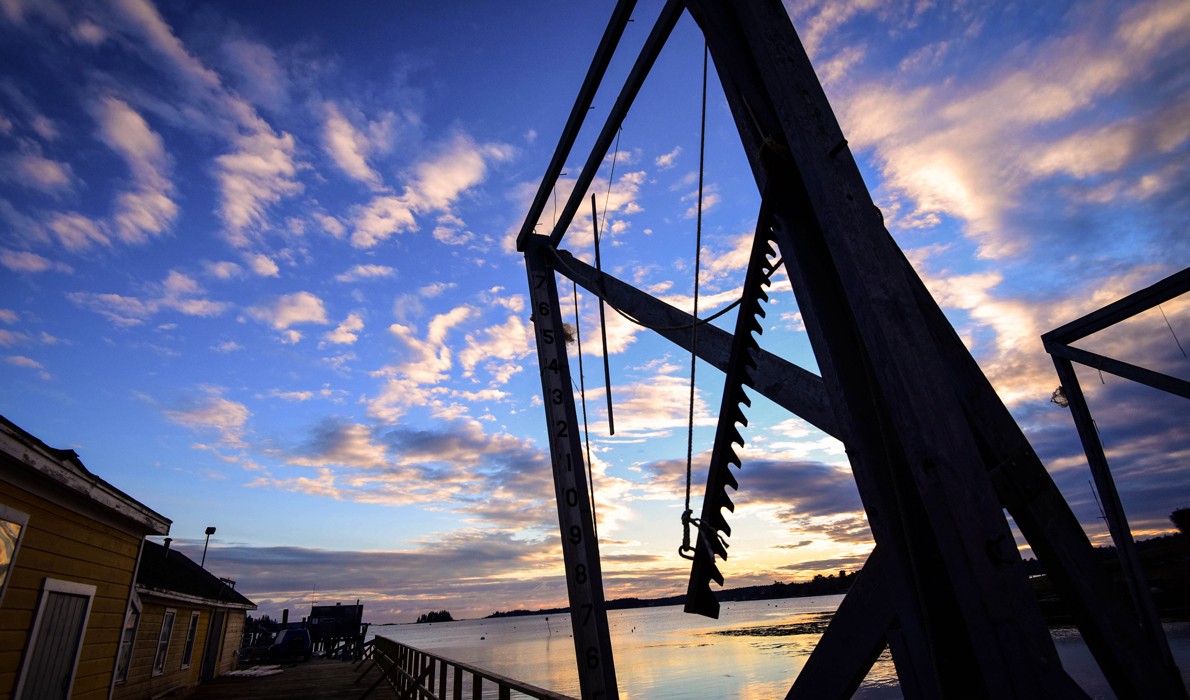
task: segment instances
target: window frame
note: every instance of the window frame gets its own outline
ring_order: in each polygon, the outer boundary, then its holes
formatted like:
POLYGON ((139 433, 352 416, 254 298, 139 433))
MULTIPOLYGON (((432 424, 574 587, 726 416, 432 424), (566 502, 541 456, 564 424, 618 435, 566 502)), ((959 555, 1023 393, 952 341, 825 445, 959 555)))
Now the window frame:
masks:
POLYGON ((195 644, 200 615, 200 611, 196 610, 191 613, 181 664, 182 669, 190 668, 192 660, 195 644))
POLYGON ((116 683, 122 683, 126 682, 131 666, 136 637, 143 612, 143 606, 137 593, 133 590, 126 613, 124 624, 121 630, 120 642, 117 653, 116 683))
POLYGON ((164 611, 157 640, 151 675, 155 677, 165 674, 168 652, 176 619, 176 609, 168 608, 164 611))
POLYGON ((15 524, 19 527, 8 562, 0 562, 0 604, 2 604, 8 583, 11 579, 15 564, 24 535, 28 528, 29 514, 23 512, 0 503, 0 519, 15 524))

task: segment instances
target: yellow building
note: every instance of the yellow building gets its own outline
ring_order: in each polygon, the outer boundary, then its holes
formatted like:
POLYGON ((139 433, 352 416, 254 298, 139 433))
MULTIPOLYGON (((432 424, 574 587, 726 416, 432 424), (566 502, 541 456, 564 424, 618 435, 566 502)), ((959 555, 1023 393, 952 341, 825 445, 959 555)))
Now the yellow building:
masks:
POLYGON ((17 698, 46 697, 108 699, 114 689, 117 655, 134 588, 140 552, 146 536, 168 534, 170 521, 88 471, 74 451, 51 448, 0 415, 0 696, 17 698))
POLYGON ((147 540, 141 558, 136 587, 117 664, 115 698, 146 699, 173 693, 183 697, 201 682, 214 678, 235 667, 247 611, 257 606, 236 591, 232 583, 216 577, 179 552, 147 540))

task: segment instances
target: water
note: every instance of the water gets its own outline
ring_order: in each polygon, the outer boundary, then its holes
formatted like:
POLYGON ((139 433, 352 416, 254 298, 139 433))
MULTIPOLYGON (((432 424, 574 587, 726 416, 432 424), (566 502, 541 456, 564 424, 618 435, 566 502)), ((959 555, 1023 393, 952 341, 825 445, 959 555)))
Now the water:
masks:
MULTIPOLYGON (((784 697, 843 596, 828 596, 723 604, 719 620, 684 614, 680 607, 672 606, 608 612, 620 697, 626 700, 715 697, 749 699, 784 697)), ((373 627, 376 634, 525 682, 578 697, 579 692, 569 614, 373 627)), ((1052 632, 1064 666, 1092 698, 1108 700, 1114 697, 1076 630, 1058 629, 1052 632)), ((891 657, 885 651, 855 695, 866 700, 901 697, 891 657)), ((1166 627, 1174 653, 1185 678, 1190 667, 1190 623, 1173 623, 1166 627)))

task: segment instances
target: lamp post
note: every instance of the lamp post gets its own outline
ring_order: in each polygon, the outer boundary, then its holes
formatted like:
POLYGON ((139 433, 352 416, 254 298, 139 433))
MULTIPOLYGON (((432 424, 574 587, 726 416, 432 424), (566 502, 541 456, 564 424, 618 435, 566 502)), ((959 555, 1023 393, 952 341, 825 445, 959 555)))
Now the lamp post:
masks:
POLYGON ((200 562, 200 567, 205 568, 205 559, 209 542, 210 536, 216 532, 216 527, 212 526, 208 526, 205 531, 206 537, 206 542, 204 545, 204 549, 201 564, 200 562))

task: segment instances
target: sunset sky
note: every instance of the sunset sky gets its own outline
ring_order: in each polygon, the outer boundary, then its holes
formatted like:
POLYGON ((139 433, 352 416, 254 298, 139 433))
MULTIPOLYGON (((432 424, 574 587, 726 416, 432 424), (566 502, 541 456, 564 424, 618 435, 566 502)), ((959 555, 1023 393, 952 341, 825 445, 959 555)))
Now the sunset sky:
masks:
MULTIPOLYGON (((426 610, 448 609, 457 617, 566 604, 524 265, 513 244, 612 9, 613 2, 168 2, 144 0, 0 0, 0 413, 53 447, 74 448, 92 471, 173 521, 174 546, 199 558, 206 525, 217 526, 206 563, 269 613, 361 598, 371 622, 411 621, 426 610)), ((1058 382, 1039 335, 1190 265, 1190 9, 1186 0, 995 3, 800 0, 786 3, 886 223, 1028 435, 1095 543, 1107 543, 1070 413, 1048 401, 1058 382)), ((596 304, 579 294, 598 526, 608 598, 684 593, 688 566, 679 557, 687 433, 689 354, 610 313, 607 327, 616 436, 608 436, 596 304)), ((593 186, 604 227, 604 268, 686 310, 693 291, 702 38, 689 16, 680 21, 593 186)), ((858 568, 872 545, 842 445, 760 398, 749 415, 726 578, 729 588, 858 568)), ((1190 432, 1185 401, 1091 370, 1079 371, 1137 535, 1168 531, 1170 511, 1190 504, 1190 432)), ((709 89, 700 310, 703 316, 738 297, 759 200, 713 70, 709 89)), ((1085 341, 1083 347, 1189 379, 1190 295, 1085 341)), ((556 193, 559 209, 662 3, 641 1, 556 193)), ((761 343, 765 349, 816 370, 787 280, 778 273, 761 343)), ((698 512, 723 375, 698 365, 693 507, 698 512)), ((591 212, 585 205, 561 247, 592 260, 591 212)), ((537 230, 553 227, 552 202, 537 230)))

